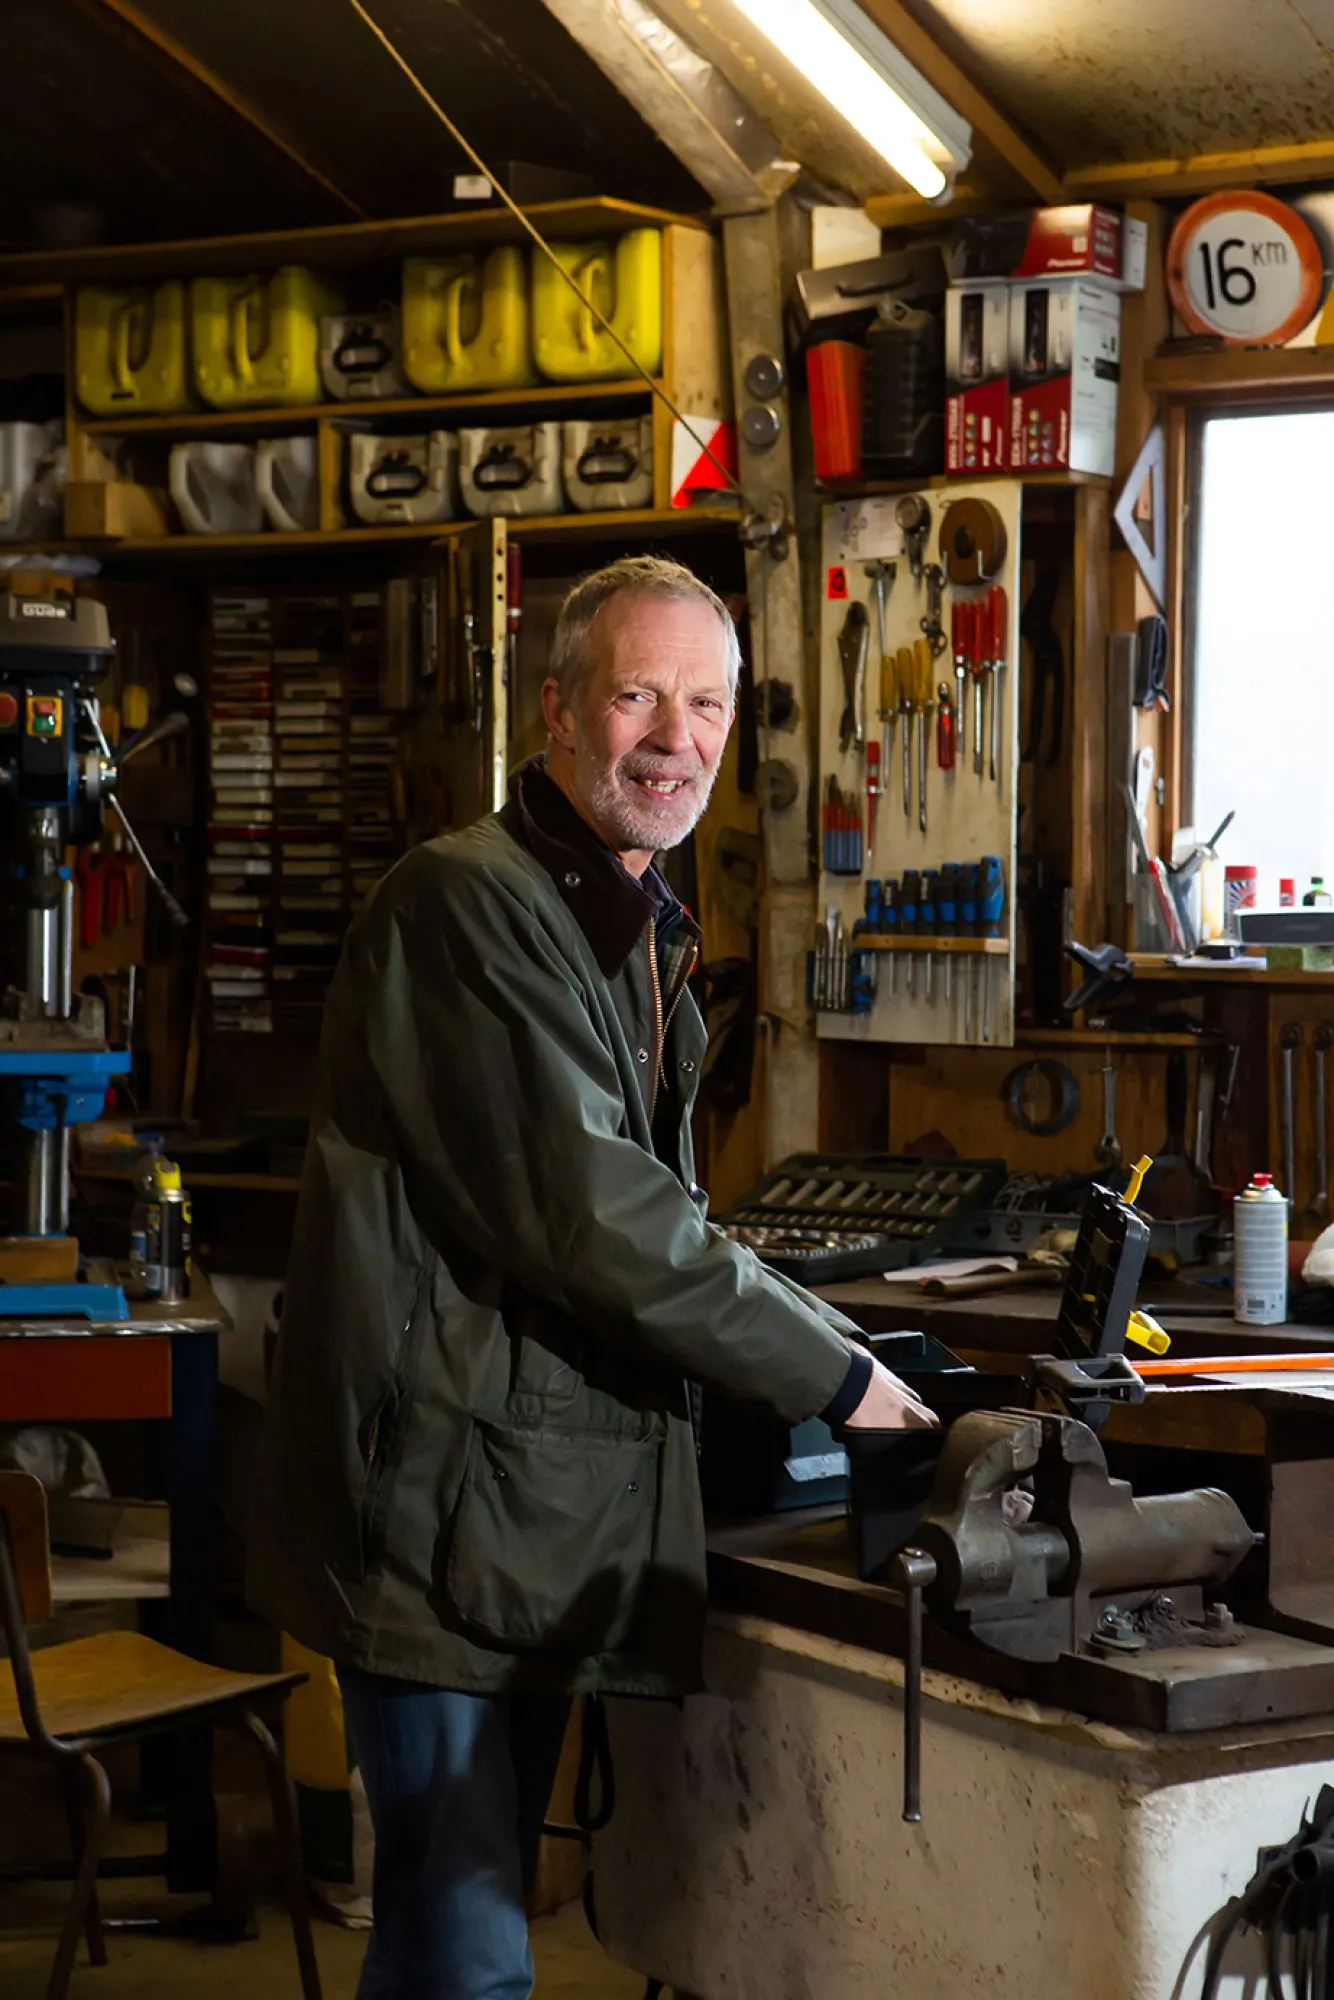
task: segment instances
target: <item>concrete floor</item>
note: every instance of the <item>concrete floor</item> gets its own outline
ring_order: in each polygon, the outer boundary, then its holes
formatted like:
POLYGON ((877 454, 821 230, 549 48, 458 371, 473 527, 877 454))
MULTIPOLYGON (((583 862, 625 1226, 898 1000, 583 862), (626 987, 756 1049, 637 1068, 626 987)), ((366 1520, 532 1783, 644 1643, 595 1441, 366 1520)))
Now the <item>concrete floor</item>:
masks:
MULTIPOLYGON (((80 1962, 71 1985, 71 2000, 216 2000, 235 2000, 239 1993, 257 2000, 299 2000, 299 1988, 285 1911, 278 1903, 264 1902, 258 1939, 233 1945, 200 1944, 153 1936, 113 1934, 108 1938, 109 1964, 101 1970, 80 1962)), ((591 1936, 577 1905, 539 1921, 533 1927, 537 2000, 640 2000, 645 1982, 607 1960, 591 1936)), ((0 1992, 6 2000, 43 2000, 60 1914, 60 1895, 44 1884, 40 1888, 0 1889, 0 1992)), ((366 1937, 320 1922, 315 1937, 325 2000, 353 2000, 366 1937)), ((140 1913, 154 1906, 146 1885, 114 1884, 102 1898, 106 1914, 128 1907, 140 1913)))

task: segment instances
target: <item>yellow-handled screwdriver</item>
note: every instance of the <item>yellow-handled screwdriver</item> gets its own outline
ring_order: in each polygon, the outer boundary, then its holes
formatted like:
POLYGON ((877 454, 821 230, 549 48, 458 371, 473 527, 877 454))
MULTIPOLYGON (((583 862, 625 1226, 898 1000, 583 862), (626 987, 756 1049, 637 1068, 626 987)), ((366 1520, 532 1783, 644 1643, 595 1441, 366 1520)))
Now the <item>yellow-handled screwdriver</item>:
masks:
POLYGON ((903 757, 903 797, 905 818, 911 819, 911 751, 915 677, 912 649, 901 646, 896 655, 896 676, 897 710, 903 721, 902 747, 903 757))
POLYGON ((918 824, 924 834, 927 830, 927 800, 926 793, 930 717, 934 710, 934 657, 929 639, 921 638, 915 642, 912 658, 913 680, 913 710, 919 718, 918 737, 918 824))
POLYGON ((878 715, 882 728, 881 762, 882 784, 887 784, 893 745, 893 739, 898 710, 897 662, 894 654, 883 651, 880 662, 878 715))

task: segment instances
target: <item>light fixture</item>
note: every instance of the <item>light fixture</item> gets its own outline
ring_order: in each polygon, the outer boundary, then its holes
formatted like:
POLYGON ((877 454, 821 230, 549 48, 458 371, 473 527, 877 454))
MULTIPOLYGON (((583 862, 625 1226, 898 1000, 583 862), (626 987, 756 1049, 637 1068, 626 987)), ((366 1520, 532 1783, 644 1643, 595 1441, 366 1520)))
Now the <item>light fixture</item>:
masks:
POLYGON ((739 11, 902 178, 928 200, 942 196, 971 158, 972 129, 873 23, 854 0, 732 0, 739 11))

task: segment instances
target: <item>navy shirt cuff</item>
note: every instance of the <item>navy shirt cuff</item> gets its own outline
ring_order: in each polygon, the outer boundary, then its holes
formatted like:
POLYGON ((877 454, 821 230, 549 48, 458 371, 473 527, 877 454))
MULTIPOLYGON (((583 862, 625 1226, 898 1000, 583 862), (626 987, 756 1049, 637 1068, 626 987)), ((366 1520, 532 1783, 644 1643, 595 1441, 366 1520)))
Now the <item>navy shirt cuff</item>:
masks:
POLYGON ((852 1347, 849 1367, 841 1387, 835 1396, 820 1414, 824 1421, 833 1428, 846 1422, 860 1405, 870 1385, 873 1369, 873 1358, 869 1352, 859 1347, 852 1347))

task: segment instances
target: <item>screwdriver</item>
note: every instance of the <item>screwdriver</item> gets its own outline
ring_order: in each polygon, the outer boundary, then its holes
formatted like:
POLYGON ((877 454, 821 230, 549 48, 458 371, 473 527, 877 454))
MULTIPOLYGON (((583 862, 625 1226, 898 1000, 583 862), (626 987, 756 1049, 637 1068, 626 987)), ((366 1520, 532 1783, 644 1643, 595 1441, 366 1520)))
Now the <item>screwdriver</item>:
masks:
POLYGON ((957 684, 958 754, 961 760, 966 752, 966 717, 965 696, 970 650, 970 635, 973 618, 973 605, 971 600, 956 596, 952 609, 952 645, 955 679, 957 684))
MULTIPOLYGON (((978 868, 977 921, 979 936, 1000 938, 1005 896, 1003 863, 998 855, 983 855, 978 868)), ((982 1041, 991 1041, 991 962, 985 956, 978 961, 983 985, 982 1041)))
POLYGON ((913 658, 910 648, 900 647, 896 657, 896 685, 898 714, 903 718, 902 750, 903 754, 903 794, 905 818, 911 818, 911 753, 913 698, 913 658))
MULTIPOLYGON (((893 877, 884 879, 882 886, 881 913, 883 934, 896 939, 900 933, 900 904, 898 879, 893 877)), ((898 954, 892 951, 887 954, 889 960, 890 990, 891 997, 897 997, 898 973, 898 954)))
MULTIPOLYGON (((918 910, 918 927, 920 932, 930 936, 935 935, 938 928, 938 909, 937 904, 939 875, 937 870, 927 868, 922 875, 921 897, 918 910)), ((925 998, 928 1005, 934 1006, 934 978, 935 954, 928 950, 926 957, 925 998)))
POLYGON ((998 584, 991 587, 987 601, 988 629, 988 663, 991 700, 989 774, 993 782, 998 781, 999 719, 1002 696, 1001 675, 1005 669, 1008 644, 1008 598, 1004 587, 998 584))
MULTIPOLYGON (((906 938, 917 934, 919 924, 920 876, 918 870, 904 870, 899 899, 899 926, 901 935, 906 938)), ((907 972, 907 990, 910 998, 915 998, 916 988, 915 970, 916 952, 906 954, 907 972)))
POLYGON ((984 767, 983 709, 984 697, 985 658, 988 632, 988 620, 985 599, 970 603, 967 626, 968 666, 973 685, 973 771, 981 777, 984 767))
POLYGON ((877 802, 881 794, 880 744, 872 736, 866 743, 867 851, 868 860, 873 860, 876 824, 877 802))
POLYGON ((896 655, 882 650, 879 673, 879 693, 878 716, 882 726, 881 751, 882 782, 887 785, 892 755, 894 730, 897 717, 897 674, 896 655))
POLYGON ((955 769, 956 747, 956 724, 954 700, 948 682, 941 681, 937 690, 938 719, 937 724, 937 765, 943 771, 951 772, 955 769))
POLYGON ((926 786, 928 763, 928 727, 933 708, 934 661, 929 640, 922 637, 916 641, 913 651, 913 680, 914 710, 919 717, 917 766, 918 772, 918 825, 923 834, 927 831, 927 807, 926 786))
MULTIPOLYGON (((957 874, 958 934, 963 937, 974 937, 977 930, 978 869, 976 864, 961 864, 957 874)), ((964 1030, 965 1040, 972 1041, 975 1037, 976 991, 975 983, 976 959, 971 957, 965 969, 964 1002, 965 1013, 964 1030)))
MULTIPOLYGON (((937 928, 941 935, 951 938, 958 935, 957 880, 959 871, 956 864, 946 863, 940 870, 936 894, 937 928)), ((944 995, 947 1008, 951 1007, 953 955, 947 952, 944 956, 944 995)))

